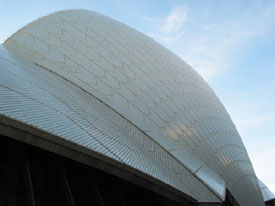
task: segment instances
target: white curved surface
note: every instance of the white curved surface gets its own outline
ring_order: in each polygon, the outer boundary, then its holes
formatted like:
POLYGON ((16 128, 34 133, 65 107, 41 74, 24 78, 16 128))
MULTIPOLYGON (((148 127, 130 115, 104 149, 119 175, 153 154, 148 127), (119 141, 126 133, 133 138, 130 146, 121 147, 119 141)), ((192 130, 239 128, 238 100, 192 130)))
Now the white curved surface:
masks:
POLYGON ((143 131, 163 148, 183 163, 186 167, 200 178, 220 199, 224 199, 225 181, 227 187, 241 205, 263 205, 263 200, 259 190, 258 181, 242 141, 234 125, 222 104, 204 80, 186 63, 169 51, 148 37, 125 25, 107 17, 91 11, 74 10, 56 13, 40 19, 25 27, 16 33, 4 43, 6 47, 20 54, 30 60, 48 69, 74 83, 105 103, 123 116, 143 131))
POLYGON ((259 184, 263 197, 263 198, 265 202, 271 200, 275 199, 275 195, 271 192, 273 191, 270 191, 268 187, 259 179, 258 180, 259 184))
MULTIPOLYGON (((27 124, 32 128, 26 131, 27 134, 33 132, 38 136, 41 131, 45 131, 47 135, 40 137, 62 145, 66 141, 72 143, 69 149, 84 153, 88 150, 87 155, 94 155, 91 157, 106 157, 111 158, 114 162, 115 167, 125 168, 127 166, 134 169, 132 171, 136 175, 144 174, 151 176, 150 181, 157 179, 166 184, 200 201, 206 201, 217 202, 220 200, 201 181, 171 155, 134 126, 124 119, 117 113, 84 91, 69 82, 47 70, 38 66, 23 58, 13 54, 0 45, 0 124, 6 125, 8 121, 12 127, 17 127, 18 123, 24 128, 27 124), (49 139, 47 134, 51 134, 56 138, 49 139), (141 173, 135 173, 136 169, 141 173)), ((24 141, 25 136, 23 134, 20 138, 24 141)), ((38 138, 33 141, 39 142, 38 138)), ((67 144, 63 147, 69 147, 67 144)))

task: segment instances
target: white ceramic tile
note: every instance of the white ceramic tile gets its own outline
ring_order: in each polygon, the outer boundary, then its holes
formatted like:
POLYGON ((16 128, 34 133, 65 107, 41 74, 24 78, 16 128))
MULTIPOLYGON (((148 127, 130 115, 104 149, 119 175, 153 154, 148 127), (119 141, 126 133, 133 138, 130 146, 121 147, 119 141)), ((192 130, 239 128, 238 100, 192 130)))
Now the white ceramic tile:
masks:
MULTIPOLYGON (((217 150, 231 161, 250 161, 244 150, 233 149, 230 153, 227 145, 235 142, 240 148, 244 148, 242 141, 224 107, 208 85, 190 66, 172 53, 151 39, 129 27, 109 18, 94 12, 76 10, 74 11, 56 13, 35 22, 14 35, 12 39, 5 42, 5 46, 34 62, 45 67, 70 81, 105 103, 127 119, 141 130, 148 134, 150 139, 158 144, 165 150, 174 150, 170 155, 179 155, 182 166, 191 168, 192 162, 188 161, 193 155, 197 159, 206 161, 201 164, 208 166, 210 170, 225 180, 227 187, 231 189, 231 193, 236 196, 241 205, 248 205, 243 198, 238 196, 238 192, 242 190, 242 185, 232 186, 233 182, 237 182, 238 177, 243 174, 255 175, 251 164, 245 164, 237 163, 231 167, 221 166, 227 164, 226 160, 218 157, 212 158, 217 150), (192 131, 189 136, 187 131, 183 132, 177 127, 172 127, 173 124, 179 125, 183 131, 182 125, 189 125, 192 131), (33 41, 29 36, 24 36, 24 32, 32 34, 39 39, 33 41), (190 158, 184 157, 186 151, 190 151, 190 158), (164 128, 170 128, 170 132, 163 133, 164 128), (225 131, 231 131, 232 135, 227 135, 225 131), (211 141, 211 147, 206 143, 211 141), (216 135, 218 131, 222 133, 216 135)), ((213 200, 211 189, 200 193, 198 188, 190 186, 190 193, 201 201, 208 201, 213 200)), ((258 186, 253 184, 253 181, 247 181, 246 186, 257 192, 258 186)), ((184 184, 191 184, 191 180, 181 179, 180 188, 184 188, 184 184)), ((196 178, 203 182, 207 181, 207 177, 202 175, 196 178)), ((158 178, 163 178, 164 170, 155 174, 158 178)), ((147 172, 153 173, 157 168, 148 168, 147 172)), ((260 203, 259 196, 255 196, 255 202, 260 203)), ((135 161, 124 156, 130 162, 135 161)))

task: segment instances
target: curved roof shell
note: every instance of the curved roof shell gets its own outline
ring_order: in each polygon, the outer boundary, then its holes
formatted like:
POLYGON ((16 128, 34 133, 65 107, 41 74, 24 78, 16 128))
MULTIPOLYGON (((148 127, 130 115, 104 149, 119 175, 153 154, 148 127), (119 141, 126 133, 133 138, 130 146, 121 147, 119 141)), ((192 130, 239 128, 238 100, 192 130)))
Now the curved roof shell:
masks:
MULTIPOLYGON (((190 195, 201 202, 215 202, 224 200, 225 186, 232 193, 240 205, 263 205, 263 200, 256 176, 244 145, 230 117, 217 97, 204 80, 186 63, 167 49, 145 35, 117 21, 95 12, 80 10, 73 10, 60 12, 44 17, 28 25, 16 33, 4 43, 5 47, 25 57, 54 75, 62 78, 90 94, 92 98, 116 113, 124 122, 120 124, 118 128, 135 129, 141 133, 159 149, 151 148, 162 167, 169 170, 163 179, 156 174, 149 174, 190 195), (176 167, 161 155, 157 155, 158 151, 162 151, 181 165, 178 167, 186 170, 178 172, 170 169, 176 167), (203 193, 197 184, 194 189, 190 186, 188 192, 188 184, 195 184, 187 178, 191 175, 195 182, 202 185, 203 193), (169 174, 175 178, 173 184, 168 181, 169 174)), ((89 105, 89 99, 84 100, 80 99, 74 100, 70 99, 77 108, 81 101, 86 101, 81 113, 94 105, 89 105)), ((43 80, 51 82, 62 98, 62 87, 58 80, 43 80)), ((113 146, 119 154, 124 148, 113 146)), ((135 142, 134 137, 128 134, 128 138, 135 142)), ((41 94, 49 89, 40 88, 41 94)), ((91 120, 83 124, 94 124, 91 120)), ((137 167, 135 161, 130 166, 137 167)), ((27 75, 33 75, 33 70, 27 75)), ((142 142, 140 148, 146 145, 142 142)), ((122 142, 114 145, 121 146, 122 142)), ((81 118, 75 122, 82 122, 81 118)), ((37 79, 44 78, 40 75, 37 79)), ((45 101, 42 94, 41 100, 45 101)), ((146 169, 137 168, 142 171, 146 169)))
POLYGON ((258 178, 260 188, 263 196, 264 201, 266 202, 271 200, 275 200, 275 196, 265 184, 259 179, 258 178))

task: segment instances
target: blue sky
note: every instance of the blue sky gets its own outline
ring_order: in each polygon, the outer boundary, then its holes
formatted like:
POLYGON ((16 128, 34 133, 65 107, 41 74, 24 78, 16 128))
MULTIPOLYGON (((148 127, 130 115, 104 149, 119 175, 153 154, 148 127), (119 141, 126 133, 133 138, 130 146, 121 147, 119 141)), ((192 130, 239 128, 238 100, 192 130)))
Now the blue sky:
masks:
POLYGON ((275 57, 275 1, 268 0, 256 1, 249 0, 237 1, 207 0, 188 1, 164 0, 108 1, 100 0, 96 1, 72 0, 0 0, 0 43, 23 26, 42 16, 64 9, 85 9, 97 11, 127 24, 148 35, 173 51, 189 63, 192 67, 198 71, 214 90, 221 100, 230 114, 246 146, 258 177, 275 193, 275 57))

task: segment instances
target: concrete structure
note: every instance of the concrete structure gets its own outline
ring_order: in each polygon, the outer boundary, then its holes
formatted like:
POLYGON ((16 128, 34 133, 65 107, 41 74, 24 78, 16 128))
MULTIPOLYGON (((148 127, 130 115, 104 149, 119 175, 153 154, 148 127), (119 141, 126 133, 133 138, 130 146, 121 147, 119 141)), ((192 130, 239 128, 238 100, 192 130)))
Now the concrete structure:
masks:
POLYGON ((55 13, 37 20, 23 28, 10 37, 0 49, 0 112, 1 134, 12 138, 47 150, 102 170, 131 182, 137 184, 178 202, 185 200, 201 203, 222 203, 227 199, 226 190, 240 206, 264 205, 263 197, 252 165, 242 141, 230 117, 222 104, 208 85, 187 63, 153 40, 136 30, 103 15, 94 12, 81 10, 72 10, 55 13))
POLYGON ((262 195, 264 200, 266 204, 267 205, 274 206, 275 204, 275 196, 264 183, 260 180, 259 181, 259 185, 262 192, 262 195))

